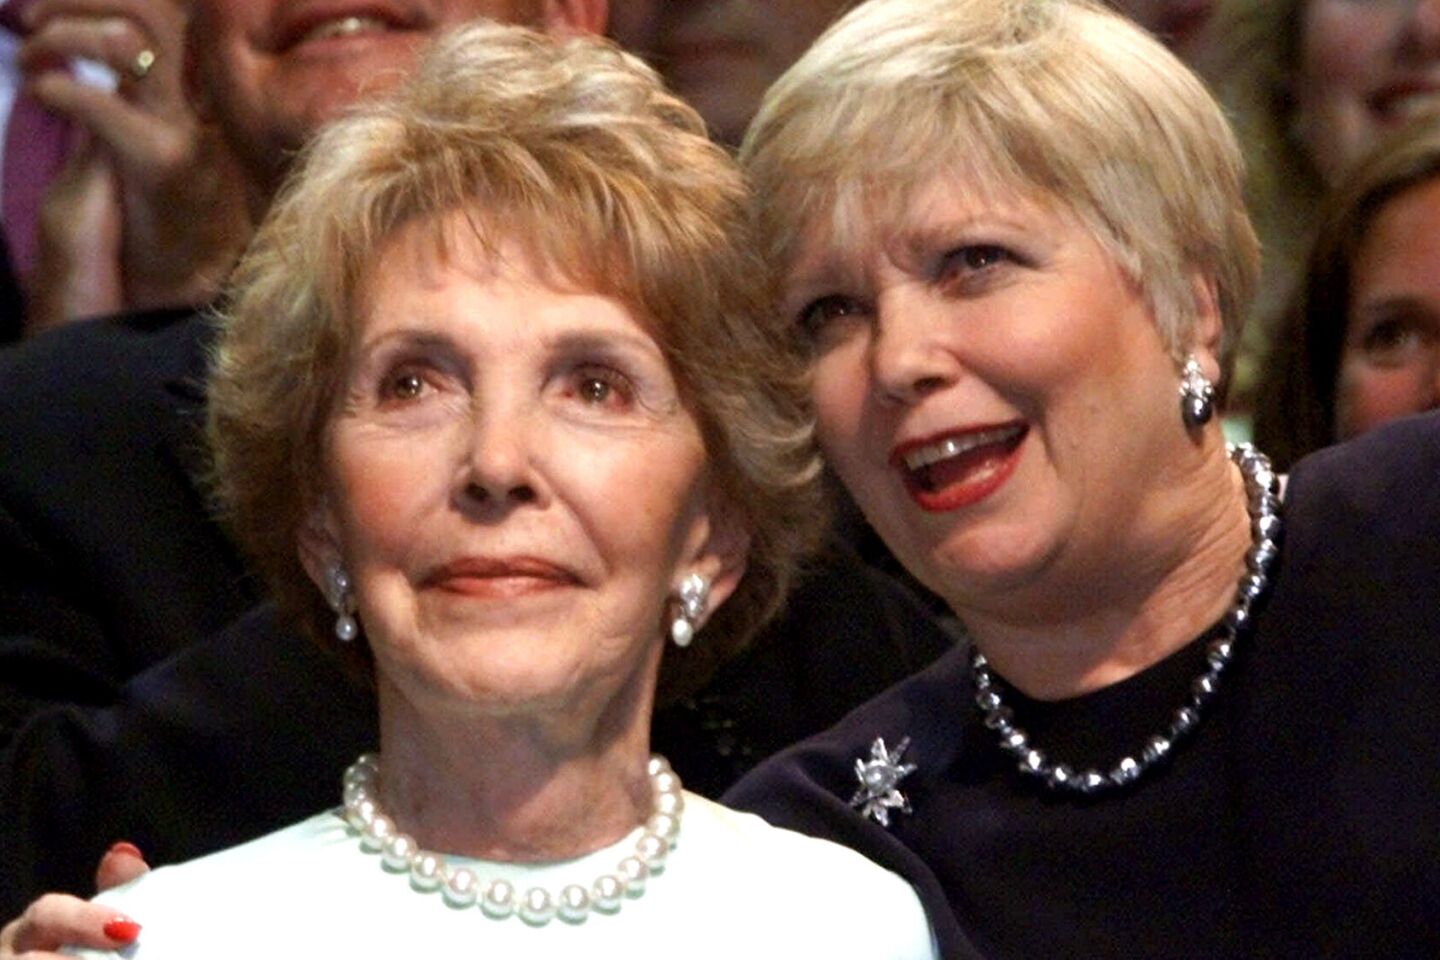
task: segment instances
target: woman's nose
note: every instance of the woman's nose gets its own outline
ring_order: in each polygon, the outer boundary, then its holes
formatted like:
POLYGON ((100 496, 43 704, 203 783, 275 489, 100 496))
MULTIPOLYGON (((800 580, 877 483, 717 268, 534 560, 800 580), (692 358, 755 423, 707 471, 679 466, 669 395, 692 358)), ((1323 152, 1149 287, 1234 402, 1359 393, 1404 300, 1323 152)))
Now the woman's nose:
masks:
POLYGON ((954 382, 959 373, 959 362, 945 340, 949 325, 945 316, 923 291, 897 290, 888 291, 877 300, 875 325, 871 347, 872 374, 882 401, 904 405, 912 404, 954 382))
POLYGON ((463 487, 465 496, 475 503, 498 505, 515 505, 538 500, 540 485, 534 466, 535 428, 521 412, 495 405, 475 411, 473 427, 469 432, 463 487))

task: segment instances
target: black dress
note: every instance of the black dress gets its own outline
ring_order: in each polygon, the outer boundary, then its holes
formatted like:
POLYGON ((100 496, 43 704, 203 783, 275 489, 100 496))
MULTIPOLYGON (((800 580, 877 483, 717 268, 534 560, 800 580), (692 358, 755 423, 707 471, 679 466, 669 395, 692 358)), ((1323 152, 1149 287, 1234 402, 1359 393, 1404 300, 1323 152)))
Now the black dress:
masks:
MULTIPOLYGON (((1049 794, 1020 775, 979 719, 965 651, 959 649, 849 716, 841 725, 761 766, 725 798, 780 824, 847 843, 912 879, 925 899, 946 957, 1440 957, 1440 473, 1440 414, 1405 421, 1307 459, 1294 470, 1284 506, 1285 530, 1271 593, 1195 737, 1123 794, 1086 802, 1049 794), (914 812, 896 815, 888 832, 846 806, 857 785, 853 762, 880 736, 891 747, 908 735, 915 771, 901 784, 914 812)), ((1044 705, 1009 692, 1018 720, 1052 756, 1108 766, 1163 726, 1200 667, 1204 646, 1198 641, 1135 678, 1079 698, 1044 705)))

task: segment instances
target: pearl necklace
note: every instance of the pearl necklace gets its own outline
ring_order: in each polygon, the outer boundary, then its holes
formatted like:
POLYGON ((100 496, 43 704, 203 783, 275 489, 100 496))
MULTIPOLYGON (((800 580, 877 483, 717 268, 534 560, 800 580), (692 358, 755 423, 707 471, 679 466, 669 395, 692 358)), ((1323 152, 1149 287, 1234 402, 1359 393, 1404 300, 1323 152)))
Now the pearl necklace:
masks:
POLYGON ((611 915, 619 910, 625 897, 633 899, 642 895, 648 877, 662 872, 667 856, 677 843, 684 803, 682 783, 663 757, 652 755, 647 766, 653 801, 652 812, 631 855, 621 859, 614 872, 600 875, 588 888, 580 884, 567 885, 557 894, 540 887, 530 888, 519 897, 513 885, 504 879, 481 881, 470 869, 449 867, 442 855, 420 849, 412 837, 400 831, 378 803, 379 756, 365 753, 345 771, 343 782, 344 814, 365 852, 379 854, 382 867, 388 872, 409 874, 411 888, 422 893, 441 891, 445 902, 456 909, 478 905, 486 916, 499 920, 517 914, 531 926, 542 926, 557 916, 569 923, 582 923, 592 910, 611 915))
POLYGON ((1207 646, 1206 668, 1192 682, 1189 697, 1174 713, 1168 727, 1147 739, 1138 758, 1127 753, 1105 774, 1092 767, 1078 772, 1070 765, 1053 762, 1045 752, 1034 746, 1026 732, 1013 724, 1013 711, 1006 706, 984 655, 975 650, 971 659, 972 677, 977 692, 975 701, 983 712, 985 725, 997 733, 1001 748, 1018 759, 1021 773, 1043 781, 1050 789, 1088 797, 1130 785, 1170 754, 1175 744, 1191 734, 1201 719, 1201 712, 1213 698, 1232 659, 1237 635, 1250 623, 1252 606, 1268 589, 1268 572, 1278 552, 1276 543, 1281 523, 1278 513, 1277 481, 1267 458, 1248 444, 1228 447, 1229 457, 1238 465, 1245 482, 1252 543, 1245 557, 1246 572, 1241 578, 1231 607, 1217 625, 1221 635, 1207 646))

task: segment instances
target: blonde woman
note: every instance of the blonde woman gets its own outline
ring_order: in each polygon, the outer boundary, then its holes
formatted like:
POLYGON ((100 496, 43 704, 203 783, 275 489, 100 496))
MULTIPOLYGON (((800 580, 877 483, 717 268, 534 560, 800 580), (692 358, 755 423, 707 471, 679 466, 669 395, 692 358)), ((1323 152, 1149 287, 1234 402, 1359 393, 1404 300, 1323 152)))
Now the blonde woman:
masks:
POLYGON ((1215 414, 1257 273, 1256 243, 1242 204, 1239 148, 1205 87, 1155 41, 1101 6, 1081 0, 871 0, 838 23, 771 89, 742 150, 763 217, 763 254, 786 275, 781 322, 810 336, 811 393, 824 455, 900 561, 952 607, 971 642, 755 774, 726 797, 781 823, 855 846, 907 875, 923 893, 945 957, 1431 957, 1440 952, 1434 911, 1440 906, 1440 708, 1440 608, 1433 596, 1440 555, 1440 419, 1433 415, 1383 429, 1296 467, 1285 487, 1257 449, 1227 448, 1215 414))

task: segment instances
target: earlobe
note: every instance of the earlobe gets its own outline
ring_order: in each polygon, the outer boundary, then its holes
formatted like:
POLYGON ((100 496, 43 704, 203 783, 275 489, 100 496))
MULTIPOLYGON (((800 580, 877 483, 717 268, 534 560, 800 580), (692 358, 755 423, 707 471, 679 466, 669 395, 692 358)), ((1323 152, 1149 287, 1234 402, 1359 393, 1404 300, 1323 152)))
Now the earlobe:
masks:
POLYGON ((1212 277, 1196 272, 1191 276, 1191 290, 1194 313, 1187 354, 1193 355, 1198 359, 1207 378, 1217 382, 1220 376, 1220 357, 1225 333, 1223 320, 1219 306, 1215 281, 1212 277))
POLYGON ((713 502, 697 532, 696 541, 689 553, 689 559, 682 572, 697 574, 707 580, 707 614, 711 615, 734 591, 745 573, 751 538, 750 527, 738 510, 727 503, 713 502))
POLYGON ((327 595, 329 571, 341 562, 341 553, 335 524, 327 502, 323 500, 309 510, 297 533, 297 550, 301 563, 310 579, 322 593, 327 595))
POLYGON ((608 22, 608 0, 544 0, 543 23, 547 32, 560 35, 573 34, 603 34, 608 22))

